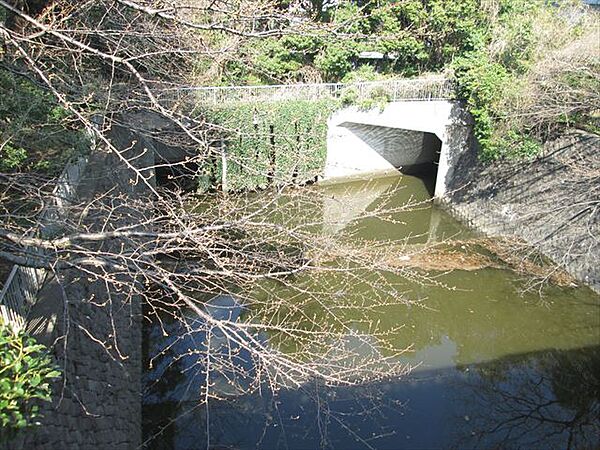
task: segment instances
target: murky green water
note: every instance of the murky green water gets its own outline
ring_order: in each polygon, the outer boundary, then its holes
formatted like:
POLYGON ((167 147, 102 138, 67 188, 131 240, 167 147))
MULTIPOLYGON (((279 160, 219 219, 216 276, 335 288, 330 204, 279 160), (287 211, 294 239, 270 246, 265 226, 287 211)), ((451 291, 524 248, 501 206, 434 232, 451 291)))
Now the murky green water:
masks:
MULTIPOLYGON (((317 380, 297 389, 282 389, 275 397, 266 390, 262 395, 234 395, 224 392, 228 400, 210 402, 211 448, 252 449, 374 448, 379 449, 485 448, 560 449, 565 448, 600 449, 600 298, 587 288, 547 287, 541 300, 537 292, 523 292, 524 280, 509 270, 486 268, 472 271, 432 272, 432 283, 392 276, 387 280, 408 298, 421 300, 419 304, 385 304, 360 312, 340 312, 347 326, 364 333, 368 322, 379 322, 379 330, 395 330, 381 338, 381 347, 411 348, 400 358, 415 367, 409 376, 356 387, 328 388, 317 380)), ((475 235, 439 209, 425 203, 408 212, 400 209, 407 202, 418 203, 430 197, 433 187, 430 180, 404 176, 312 188, 320 206, 308 208, 297 200, 279 199, 281 220, 302 222, 340 236, 341 241, 400 242, 412 248, 449 238, 467 240, 475 235), (394 216, 382 218, 373 213, 384 201, 387 209, 398 209, 394 216)), ((201 344, 203 334, 188 333, 184 339, 181 324, 166 321, 167 335, 151 324, 145 331, 147 357, 163 354, 145 375, 144 436, 150 448, 198 449, 206 447, 206 407, 198 407, 202 373, 193 357, 177 358, 189 348, 201 344)), ((300 274, 293 282, 304 289, 323 282, 346 297, 368 298, 368 284, 348 284, 332 275, 326 280, 303 279, 300 274)), ((228 295, 207 300, 210 314, 225 314, 239 320, 261 316, 260 311, 246 311, 240 301, 228 295)), ((258 297, 298 295, 297 290, 274 282, 261 282, 251 294, 258 297)), ((260 337, 278 349, 296 350, 295 343, 275 335, 260 337)), ((306 303, 311 314, 328 318, 319 305, 306 303)))

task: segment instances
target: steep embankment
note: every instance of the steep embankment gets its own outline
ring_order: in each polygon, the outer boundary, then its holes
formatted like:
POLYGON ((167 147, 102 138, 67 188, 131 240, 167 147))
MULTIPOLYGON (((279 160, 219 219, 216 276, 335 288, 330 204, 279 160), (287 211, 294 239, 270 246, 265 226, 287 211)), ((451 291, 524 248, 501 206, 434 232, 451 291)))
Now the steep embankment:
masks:
POLYGON ((580 131, 572 131, 547 144, 542 155, 531 161, 499 161, 488 164, 478 161, 474 152, 464 155, 458 163, 455 177, 451 184, 450 209, 487 234, 508 236, 520 238, 535 246, 578 279, 588 284, 596 291, 600 291, 600 178, 600 136, 580 131))

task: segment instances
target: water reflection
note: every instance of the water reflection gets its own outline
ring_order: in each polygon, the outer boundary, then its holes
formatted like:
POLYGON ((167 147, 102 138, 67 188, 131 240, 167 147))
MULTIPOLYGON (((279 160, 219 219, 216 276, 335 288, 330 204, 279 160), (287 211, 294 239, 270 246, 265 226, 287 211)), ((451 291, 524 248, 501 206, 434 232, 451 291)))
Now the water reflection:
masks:
MULTIPOLYGON (((364 304, 363 310, 349 309, 338 313, 347 329, 341 348, 352 348, 359 357, 362 351, 369 352, 411 346, 412 352, 400 356, 398 361, 417 366, 409 376, 367 385, 332 388, 315 379, 296 389, 281 389, 274 394, 267 386, 250 395, 246 384, 254 376, 243 377, 224 366, 207 374, 206 350, 236 354, 235 363, 252 375, 255 368, 247 355, 190 313, 180 322, 166 316, 145 328, 148 369, 144 376, 144 436, 151 449, 198 449, 207 447, 225 449, 300 449, 333 448, 343 449, 488 448, 599 448, 600 440, 597 418, 600 412, 600 322, 598 297, 587 289, 548 288, 544 304, 535 295, 519 295, 520 279, 506 270, 488 269, 434 275, 441 285, 460 287, 455 290, 390 277, 389 283, 423 301, 411 304, 364 304), (211 399, 207 407, 200 402, 207 375, 218 399, 211 399), (356 340, 354 334, 367 335, 371 323, 379 323, 380 336, 356 340)), ((327 232, 380 241, 410 238, 413 243, 424 243, 434 234, 441 237, 470 234, 448 216, 428 205, 389 221, 373 216, 357 220, 384 201, 399 205, 411 198, 418 200, 426 197, 424 185, 413 178, 391 198, 389 192, 397 182, 381 181, 362 199, 343 209, 345 195, 355 195, 366 185, 325 187, 325 205, 319 214, 341 215, 342 221, 327 232)), ((277 322, 278 313, 269 307, 269 295, 288 296, 303 305, 303 313, 326 322, 331 319, 320 302, 303 299, 300 292, 319 289, 319 283, 327 283, 352 303, 353 296, 364 300, 370 288, 368 283, 350 285, 332 274, 325 279, 304 278, 299 274, 293 278, 293 286, 270 281, 259 282, 248 295, 259 300, 250 309, 234 296, 216 296, 206 300, 206 310, 212 317, 234 320, 277 322)), ((294 354, 302 343, 293 342, 286 335, 256 333, 256 339, 281 351, 294 354)), ((315 357, 336 357, 312 352, 315 357)), ((281 314, 287 320, 300 320, 281 314)))
MULTIPOLYGON (((240 395, 249 390, 247 385, 254 377, 254 367, 247 351, 226 338, 221 330, 207 326, 205 322, 189 311, 186 316, 175 318, 166 316, 153 326, 146 329, 148 346, 145 365, 149 368, 144 375, 144 384, 146 388, 144 395, 145 403, 150 404, 165 402, 197 402, 202 395, 208 376, 212 396, 227 397, 240 395), (227 361, 231 363, 230 367, 213 367, 216 361, 227 361), (207 375, 207 362, 213 366, 207 375), (240 376, 241 371, 235 369, 244 369, 246 376, 240 376)), ((205 305, 205 310, 213 317, 220 320, 238 321, 244 309, 237 299, 230 295, 220 295, 210 298, 205 305)), ((258 332, 255 337, 259 342, 266 343, 267 337, 258 332)))
POLYGON ((465 238, 473 234, 451 217, 445 214, 439 209, 432 206, 430 193, 435 185, 435 176, 414 177, 405 175, 400 178, 396 176, 320 186, 316 188, 322 196, 322 212, 314 212, 322 214, 324 231, 333 234, 345 231, 357 238, 398 241, 407 239, 410 244, 438 241, 460 235, 465 238), (377 211, 393 211, 392 215, 385 214, 377 215, 377 211), (391 221, 381 220, 387 216, 391 221))
MULTIPOLYGON (((403 380, 351 388, 330 388, 317 383, 305 386, 300 390, 284 390, 274 397, 267 389, 264 395, 238 397, 210 404, 211 442, 217 443, 214 448, 249 449, 298 449, 331 448, 354 449, 372 448, 393 450, 422 448, 501 449, 533 449, 562 448, 595 449, 600 445, 600 430, 597 419, 600 411, 599 347, 578 350, 542 352, 499 359, 490 363, 418 372, 403 380)), ((204 449, 206 410, 189 401, 185 402, 169 402, 147 407, 145 417, 147 429, 159 430, 167 418, 175 418, 151 444, 148 448, 204 449)))
POLYGON ((469 392, 462 400, 474 414, 470 416, 473 445, 477 448, 535 448, 596 449, 600 443, 600 346, 567 351, 555 350, 531 354, 519 355, 501 359, 489 364, 461 368, 476 372, 463 384, 469 392))

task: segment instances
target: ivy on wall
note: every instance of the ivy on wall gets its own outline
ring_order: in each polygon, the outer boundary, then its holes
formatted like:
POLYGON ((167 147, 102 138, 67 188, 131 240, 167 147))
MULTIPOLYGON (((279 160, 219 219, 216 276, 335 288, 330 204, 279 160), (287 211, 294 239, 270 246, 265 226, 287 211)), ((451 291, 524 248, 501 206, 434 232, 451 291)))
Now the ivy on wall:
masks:
MULTIPOLYGON (((224 146, 227 162, 226 178, 228 190, 234 191, 262 189, 270 186, 308 182, 321 173, 324 167, 326 155, 327 121, 332 112, 338 107, 338 101, 331 99, 320 100, 293 100, 231 104, 209 108, 203 112, 208 123, 214 124, 220 129, 219 138, 214 140, 213 146, 218 149, 224 146)), ((223 167, 220 158, 216 158, 210 171, 216 183, 221 183, 223 167)))

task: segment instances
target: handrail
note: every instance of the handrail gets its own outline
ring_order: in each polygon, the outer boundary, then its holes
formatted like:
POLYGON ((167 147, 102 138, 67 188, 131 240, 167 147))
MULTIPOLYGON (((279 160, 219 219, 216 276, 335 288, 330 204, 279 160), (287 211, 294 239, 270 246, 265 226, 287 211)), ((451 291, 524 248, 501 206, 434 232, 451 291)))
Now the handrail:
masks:
POLYGON ((304 99, 313 100, 325 98, 342 98, 346 95, 353 95, 356 100, 371 98, 378 94, 383 94, 391 101, 418 101, 447 100, 453 98, 454 88, 450 80, 441 76, 435 76, 410 79, 397 79, 350 83, 333 83, 274 85, 244 86, 192 86, 180 88, 168 89, 162 92, 169 94, 192 96, 191 100, 198 104, 212 104, 235 103, 255 101, 276 101, 292 99, 304 99))

